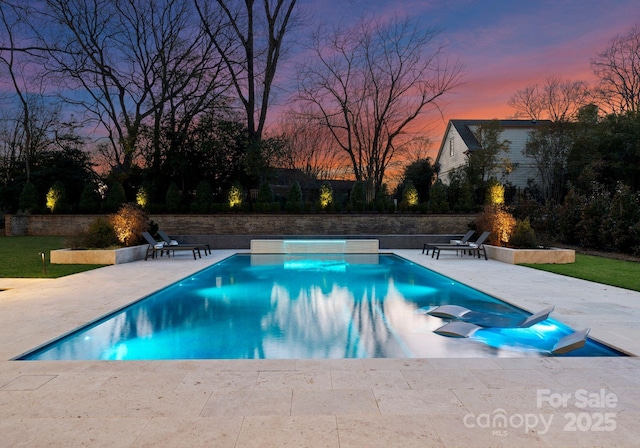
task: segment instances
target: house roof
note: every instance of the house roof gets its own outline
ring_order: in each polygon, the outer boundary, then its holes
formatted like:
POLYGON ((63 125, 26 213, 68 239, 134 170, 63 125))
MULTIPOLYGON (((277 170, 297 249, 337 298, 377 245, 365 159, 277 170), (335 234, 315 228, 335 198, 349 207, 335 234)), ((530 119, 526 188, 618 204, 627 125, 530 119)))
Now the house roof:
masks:
MULTIPOLYGON (((496 120, 484 119, 452 119, 449 122, 442 140, 436 160, 439 159, 445 145, 446 140, 452 126, 455 128, 463 140, 469 151, 480 150, 480 145, 470 127, 486 124, 496 120)), ((543 125, 551 124, 550 120, 529 120, 497 120, 503 129, 510 128, 534 128, 543 125)))

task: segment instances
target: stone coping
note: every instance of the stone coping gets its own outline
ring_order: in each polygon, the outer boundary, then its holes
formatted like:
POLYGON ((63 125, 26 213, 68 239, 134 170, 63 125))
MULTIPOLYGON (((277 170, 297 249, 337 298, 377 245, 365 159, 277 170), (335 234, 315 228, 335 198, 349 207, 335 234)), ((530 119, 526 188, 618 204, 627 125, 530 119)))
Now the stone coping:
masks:
POLYGON ((52 264, 94 264, 107 265, 127 263, 144 259, 148 245, 142 245, 113 249, 84 249, 80 250, 64 249, 52 250, 50 253, 50 260, 52 264))
POLYGON ((484 245, 488 258, 502 262, 512 264, 566 264, 575 262, 575 251, 572 249, 552 248, 544 249, 517 249, 488 245, 484 245))

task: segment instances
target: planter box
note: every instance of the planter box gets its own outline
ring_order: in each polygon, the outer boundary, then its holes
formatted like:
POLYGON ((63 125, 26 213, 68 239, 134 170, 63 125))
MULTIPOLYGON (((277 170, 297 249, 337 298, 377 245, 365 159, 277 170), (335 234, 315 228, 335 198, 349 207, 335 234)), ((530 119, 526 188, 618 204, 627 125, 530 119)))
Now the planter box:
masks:
POLYGON ((102 264, 104 265, 125 263, 144 259, 148 245, 142 245, 116 249, 74 250, 68 249, 52 250, 50 253, 50 260, 52 264, 102 264))
POLYGON ((575 262, 575 251, 570 249, 548 248, 550 249, 516 249, 487 245, 485 247, 488 258, 499 261, 512 264, 566 264, 575 262))

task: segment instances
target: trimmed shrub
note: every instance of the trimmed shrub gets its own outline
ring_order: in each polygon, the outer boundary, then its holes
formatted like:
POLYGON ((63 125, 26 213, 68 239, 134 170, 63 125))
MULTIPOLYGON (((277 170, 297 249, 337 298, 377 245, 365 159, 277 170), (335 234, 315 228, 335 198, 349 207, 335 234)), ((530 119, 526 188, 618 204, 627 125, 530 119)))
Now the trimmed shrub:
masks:
POLYGON ((285 205, 285 211, 292 213, 300 213, 304 210, 304 206, 301 187, 298 182, 294 182, 294 184, 290 187, 285 205))
POLYGON ((508 244, 509 247, 526 249, 539 247, 537 238, 528 218, 521 221, 517 221, 509 239, 508 244))
POLYGON ((391 198, 387 184, 382 184, 381 188, 376 197, 375 202, 375 208, 378 212, 382 213, 389 212, 394 212, 394 204, 391 198))
POLYGON ((430 189, 430 193, 429 210, 433 213, 448 213, 450 209, 448 200, 447 187, 439 178, 430 189))
POLYGON ((211 186, 208 181, 203 180, 198 183, 196 190, 195 198, 189 209, 194 213, 207 213, 211 211, 211 205, 213 201, 213 192, 211 186))
POLYGON ((27 182, 24 186, 21 192, 19 200, 19 210, 26 213, 29 213, 37 211, 39 207, 37 197, 38 195, 36 186, 32 182, 27 182))
POLYGON ((108 187, 106 198, 103 205, 103 210, 108 213, 112 213, 117 211, 126 201, 126 196, 125 191, 121 183, 115 182, 108 187))
POLYGON ((85 236, 84 248, 108 248, 119 244, 114 228, 114 227, 108 219, 102 218, 96 218, 89 226, 87 234, 85 236))
POLYGON ((258 192, 257 201, 259 203, 265 204, 274 202, 274 194, 270 184, 266 181, 263 181, 260 185, 258 192))
POLYGON ((366 209, 366 195, 364 183, 360 181, 356 181, 353 186, 351 192, 349 199, 349 204, 351 211, 362 212, 366 209))
POLYGON ((175 213, 180 211, 181 205, 181 195, 178 186, 173 181, 169 187, 166 193, 165 198, 165 203, 166 211, 170 213, 175 213))
POLYGON ((81 213, 97 213, 100 209, 101 197, 94 184, 87 184, 83 189, 79 201, 78 208, 81 213))

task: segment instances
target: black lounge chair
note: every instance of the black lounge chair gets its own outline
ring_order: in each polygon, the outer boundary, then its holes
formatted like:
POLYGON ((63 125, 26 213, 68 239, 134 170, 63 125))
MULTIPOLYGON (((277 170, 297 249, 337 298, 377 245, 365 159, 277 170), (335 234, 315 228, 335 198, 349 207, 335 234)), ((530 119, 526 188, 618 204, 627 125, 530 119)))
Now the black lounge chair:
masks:
POLYGON ((486 261, 488 258, 484 247, 484 243, 491 233, 489 232, 483 232, 479 238, 474 243, 460 244, 438 245, 433 245, 432 258, 436 255, 436 259, 439 259, 440 252, 444 250, 454 250, 457 252, 462 251, 467 252, 471 255, 477 253, 479 259, 481 254, 483 254, 486 261))
POLYGON ((492 314, 478 312, 458 305, 442 305, 428 311, 426 313, 432 316, 466 322, 482 327, 520 328, 527 328, 532 326, 547 319, 552 311, 554 310, 554 306, 549 307, 539 311, 525 318, 517 320, 492 314))
POLYGON ((168 256, 170 256, 170 251, 180 250, 184 250, 191 251, 193 254, 194 260, 197 259, 196 255, 201 259, 200 246, 189 245, 169 246, 161 242, 156 241, 148 232, 142 232, 142 235, 145 239, 149 245, 146 252, 145 257, 146 261, 151 253, 153 259, 159 251, 161 257, 166 250, 168 256))
POLYGON ((186 244, 180 243, 173 239, 171 239, 169 235, 165 232, 159 229, 157 233, 162 239, 169 247, 165 247, 165 249, 171 249, 175 246, 199 246, 204 251, 205 255, 212 253, 209 244, 186 244))
MULTIPOLYGON (((474 235, 475 231, 471 230, 469 230, 462 238, 462 239, 455 242, 456 245, 466 245, 471 237, 474 235)), ((429 250, 433 249, 438 244, 426 243, 423 246, 422 254, 425 254, 425 250, 427 255, 429 254, 429 250)))

